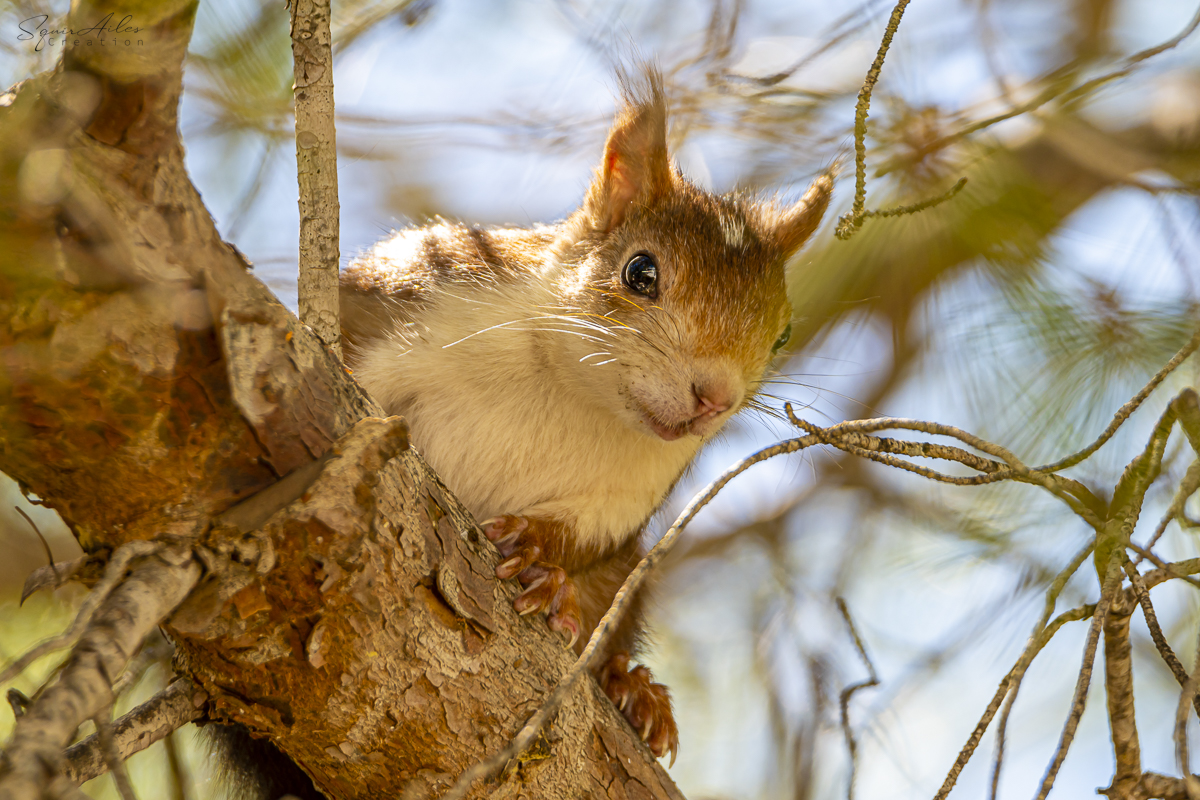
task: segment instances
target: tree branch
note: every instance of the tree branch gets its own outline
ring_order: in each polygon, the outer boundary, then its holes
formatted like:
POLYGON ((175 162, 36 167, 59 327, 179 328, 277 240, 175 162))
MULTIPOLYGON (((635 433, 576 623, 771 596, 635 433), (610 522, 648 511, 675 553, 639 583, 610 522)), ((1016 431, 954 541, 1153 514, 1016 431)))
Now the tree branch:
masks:
POLYGON ((129 576, 109 594, 82 635, 56 683, 44 690, 17 721, 12 738, 5 748, 0 773, 0 797, 10 800, 32 800, 42 797, 54 775, 61 770, 63 750, 81 723, 98 715, 112 704, 112 682, 144 640, 187 596, 199 578, 202 570, 187 547, 174 547, 144 557, 135 562, 129 576))
POLYGON ((292 49, 294 61, 295 134, 299 192, 300 230, 299 253, 299 316, 337 356, 341 357, 339 295, 339 214, 333 72, 330 25, 330 0, 290 0, 292 49))
MULTIPOLYGON (((187 678, 180 678, 148 700, 130 711, 112 724, 113 746, 121 761, 165 738, 175 730, 203 715, 208 695, 187 678)), ((64 754, 64 774, 74 783, 81 784, 103 774, 107 769, 102 748, 97 733, 67 748, 64 754)))

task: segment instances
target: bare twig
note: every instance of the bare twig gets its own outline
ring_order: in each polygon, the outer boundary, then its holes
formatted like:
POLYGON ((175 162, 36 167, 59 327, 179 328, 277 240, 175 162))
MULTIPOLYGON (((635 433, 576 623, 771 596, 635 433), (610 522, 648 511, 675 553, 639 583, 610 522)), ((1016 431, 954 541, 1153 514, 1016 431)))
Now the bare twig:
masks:
POLYGON ((849 718, 849 703, 853 695, 862 689, 879 685, 879 681, 874 665, 867 652, 843 598, 838 597, 835 602, 846 624, 860 658, 868 670, 869 679, 846 686, 839 696, 840 719, 850 758, 850 773, 847 790, 847 800, 853 800, 856 769, 857 744, 854 737, 849 718))
MULTIPOLYGON (((1065 614, 1056 619, 1055 624, 1047 625, 1059 596, 1071 578, 1093 551, 1095 545, 1089 541, 1057 575, 1047 590, 1043 612, 1035 626, 1030 638, 1030 643, 1041 642, 1034 651, 1022 655, 1012 670, 1007 696, 997 724, 996 747, 989 793, 989 800, 995 800, 1002 768, 1006 739, 1007 723, 1022 683, 1024 675, 1036 654, 1060 627, 1068 620, 1065 614)), ((1080 608, 1066 614, 1080 614, 1073 619, 1081 619, 1091 614, 1093 609, 1081 614, 1080 608)))
POLYGON ((339 311, 339 205, 337 175, 333 72, 330 25, 330 0, 291 0, 291 35, 295 80, 296 151, 299 187, 300 229, 299 258, 299 315, 302 322, 310 326, 335 354, 341 355, 339 311))
POLYGON ((1150 551, 1162 536, 1170 522, 1182 515, 1187 501, 1200 487, 1200 458, 1191 464, 1180 483, 1178 490, 1171 504, 1151 536, 1146 542, 1145 549, 1150 551))
POLYGON ((1143 798, 1154 798, 1164 800, 1191 800, 1186 779, 1165 776, 1148 772, 1143 774, 1138 786, 1136 797, 1143 798))
MULTIPOLYGON (((1148 588, 1152 588, 1157 585, 1173 578, 1188 580, 1189 576, 1200 572, 1200 558, 1189 559, 1177 562, 1167 563, 1147 550, 1144 554, 1147 559, 1152 561, 1160 569, 1153 570, 1142 576, 1148 588)), ((1131 549, 1140 550, 1135 546, 1130 544, 1131 549)))
POLYGON ((46 770, 46 765, 62 764, 62 751, 83 721, 94 717, 111 703, 112 675, 118 675, 144 638, 181 603, 200 577, 201 568, 187 546, 168 548, 160 544, 159 551, 136 562, 130 575, 110 591, 81 636, 56 682, 44 690, 19 720, 4 752, 7 769, 0 777, 0 796, 18 798, 41 797, 57 769, 46 770))
POLYGON ((996 692, 947 775, 934 800, 945 800, 954 786, 958 777, 969 761, 1005 697, 1035 657, 1065 623, 1085 619, 1093 616, 1098 605, 1090 604, 1062 613, 1046 626, 1040 634, 1030 640, 1015 666, 1001 681, 996 692))
POLYGON ((1141 390, 1118 410, 1109 424, 1096 440, 1078 452, 1052 463, 1035 468, 1040 472, 1057 472, 1080 463, 1098 450, 1114 435, 1119 428, 1145 400, 1162 382, 1173 371, 1200 346, 1200 328, 1192 337, 1171 359, 1162 369, 1157 372, 1141 390))
POLYGON ((169 658, 173 651, 173 646, 158 632, 154 632, 142 646, 136 656, 120 675, 113 681, 113 697, 119 697, 139 681, 154 664, 162 662, 169 658))
POLYGON ((27 513, 23 509, 18 506, 13 507, 26 521, 30 526, 39 540, 43 548, 47 558, 47 563, 52 566, 55 564, 51 549, 47 541, 37 525, 27 513))
POLYGON ((123 578, 131 560, 159 552, 164 546, 160 543, 139 540, 127 543, 116 550, 110 559, 104 575, 84 600, 71 626, 64 633, 40 643, 18 658, 0 673, 0 684, 6 683, 26 669, 36 659, 52 651, 69 646, 77 640, 86 628, 96 610, 123 578))
POLYGON ((1044 777, 1036 800, 1045 800, 1051 789, 1057 774, 1073 740, 1074 735, 1085 708, 1102 623, 1107 615, 1115 593, 1119 590, 1121 579, 1121 568, 1117 559, 1110 559, 1106 570, 1100 598, 1093 614, 1070 711, 1053 758, 1044 777))
MULTIPOLYGON (((1073 88, 1064 88, 1061 83, 1049 86, 1027 102, 1010 107, 1008 111, 967 125, 951 134, 941 137, 924 149, 928 152, 936 152, 979 131, 1015 117, 1034 111, 1052 101, 1061 98, 1064 104, 1074 101, 1111 82, 1127 75, 1143 62, 1152 57, 1175 47, 1194 32, 1200 24, 1200 8, 1188 24, 1179 34, 1159 45, 1143 50, 1126 59, 1125 66, 1087 81, 1073 88)), ((895 161, 880 170, 881 174, 885 174, 895 168, 895 161)))
POLYGON ((1146 574, 1147 587, 1152 587, 1171 578, 1181 579, 1200 589, 1200 581, 1190 576, 1200 571, 1200 559, 1194 559, 1173 563, 1167 563, 1148 549, 1129 542, 1128 547, 1140 555, 1137 564, 1142 559, 1148 560, 1160 569, 1146 574))
MULTIPOLYGON (((1119 796, 1126 795, 1136 787, 1141 777, 1141 755, 1134 700, 1130 623, 1136 603, 1118 588, 1114 592, 1112 605, 1103 620, 1104 662, 1104 675, 1111 741, 1114 754, 1115 770, 1110 786, 1119 796)), ((1123 561, 1127 561, 1122 552, 1118 557, 1123 561)))
POLYGON ((1039 485, 1064 501, 1079 516, 1098 531, 1102 525, 1101 504, 1088 489, 1077 481, 1029 468, 1007 449, 955 427, 931 422, 899 418, 881 418, 845 422, 824 428, 797 417, 789 404, 785 404, 785 412, 794 425, 821 438, 822 442, 852 454, 912 472, 937 481, 957 485, 981 485, 1007 479, 1039 485), (999 458, 1003 463, 983 458, 956 447, 923 442, 909 442, 868 435, 871 431, 890 429, 910 430, 956 438, 974 448, 999 458), (951 460, 985 473, 981 476, 963 477, 946 475, 880 453, 897 453, 910 456, 951 460))
POLYGON ((851 212, 839 221, 838 238, 845 238, 861 225, 861 216, 864 212, 866 192, 866 151, 865 140, 868 115, 872 93, 881 72, 886 55, 909 0, 899 0, 892 11, 874 61, 869 69, 859 92, 856 105, 854 133, 855 141, 855 192, 851 212))
POLYGON ((1200 689, 1200 636, 1198 636, 1193 669, 1182 689, 1176 712, 1174 737, 1176 744, 1176 756, 1179 767, 1184 776, 1185 786, 1189 800, 1200 797, 1200 781, 1191 772, 1187 733, 1188 709, 1193 704, 1200 689))
MULTIPOLYGON (((1185 686, 1188 679, 1188 673, 1168 643, 1158 622, 1156 614, 1150 600, 1148 587, 1132 561, 1125 559, 1123 567, 1131 582, 1133 592, 1141 608, 1152 638, 1161 657, 1181 686, 1185 686)), ((1196 714, 1200 717, 1200 698, 1196 698, 1196 714)))
POLYGON ((855 191, 851 211, 841 217, 835 230, 835 237, 846 241, 860 228, 865 220, 871 217, 892 217, 915 213, 937 205, 951 199, 965 186, 967 179, 962 177, 950 190, 941 195, 912 204, 880 210, 865 210, 866 186, 866 151, 865 140, 871 97, 880 75, 885 58, 909 0, 898 0, 891 14, 875 58, 861 86, 856 103, 854 132, 855 148, 855 191))
MULTIPOLYGON (((209 696, 189 679, 179 678, 149 700, 125 714, 112 725, 114 748, 122 761, 169 735, 173 731, 200 716, 209 696)), ((82 783, 103 774, 107 768, 98 736, 94 734, 66 750, 64 772, 74 783, 82 783)))

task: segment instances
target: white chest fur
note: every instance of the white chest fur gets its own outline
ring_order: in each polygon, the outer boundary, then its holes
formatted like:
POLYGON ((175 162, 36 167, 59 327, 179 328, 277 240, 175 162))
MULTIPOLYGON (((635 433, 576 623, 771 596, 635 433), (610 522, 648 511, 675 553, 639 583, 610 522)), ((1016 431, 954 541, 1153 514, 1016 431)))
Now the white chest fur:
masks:
POLYGON ((668 443, 630 426, 592 400, 564 376, 564 370, 606 370, 605 364, 556 364, 548 359, 547 337, 578 335, 544 318, 555 299, 529 282, 506 287, 458 285, 443 293, 391 339, 376 340, 362 354, 354 373, 367 390, 390 412, 408 417, 413 444, 479 520, 504 513, 556 518, 572 524, 579 546, 603 551, 633 533, 658 506, 702 442, 693 435, 668 443))

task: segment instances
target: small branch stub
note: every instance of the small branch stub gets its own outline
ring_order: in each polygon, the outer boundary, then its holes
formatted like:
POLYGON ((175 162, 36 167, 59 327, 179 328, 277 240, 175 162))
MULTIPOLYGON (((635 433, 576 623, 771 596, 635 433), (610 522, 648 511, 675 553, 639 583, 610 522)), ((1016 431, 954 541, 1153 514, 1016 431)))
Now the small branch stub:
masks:
POLYGON ((291 33, 295 80, 294 87, 296 143, 300 217, 298 301, 300 321, 310 326, 335 354, 341 356, 338 286, 340 206, 338 196, 330 17, 330 0, 294 0, 291 4, 291 33))

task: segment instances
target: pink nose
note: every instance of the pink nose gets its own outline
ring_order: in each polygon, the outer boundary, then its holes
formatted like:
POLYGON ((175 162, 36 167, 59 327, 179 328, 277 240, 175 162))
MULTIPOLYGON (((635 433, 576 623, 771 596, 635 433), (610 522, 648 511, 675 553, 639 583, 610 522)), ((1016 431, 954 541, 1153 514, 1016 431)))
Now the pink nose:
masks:
POLYGON ((698 402, 698 410, 701 415, 715 416, 731 408, 733 401, 733 391, 726 385, 711 383, 693 384, 693 392, 698 402))

